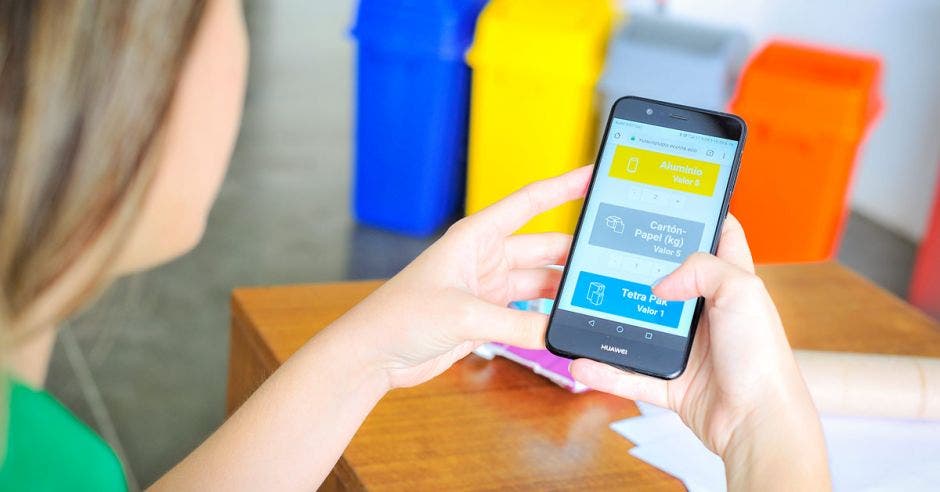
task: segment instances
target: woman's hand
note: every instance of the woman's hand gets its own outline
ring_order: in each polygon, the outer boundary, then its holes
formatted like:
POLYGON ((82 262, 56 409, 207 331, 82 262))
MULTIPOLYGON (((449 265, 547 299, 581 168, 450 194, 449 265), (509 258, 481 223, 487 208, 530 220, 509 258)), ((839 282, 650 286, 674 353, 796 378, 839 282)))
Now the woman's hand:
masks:
POLYGON ((659 282, 653 289, 656 296, 668 300, 686 300, 705 297, 705 307, 699 323, 687 368, 678 379, 666 381, 626 372, 586 359, 574 361, 570 369, 577 380, 595 389, 673 409, 710 449, 724 458, 728 473, 729 484, 743 487, 766 486, 776 476, 778 486, 802 489, 798 484, 828 486, 825 450, 817 414, 793 356, 776 309, 762 282, 754 273, 754 267, 744 233, 738 221, 729 215, 723 229, 717 256, 700 253, 693 255, 674 272, 659 282))
POLYGON ((155 485, 156 489, 312 490, 319 487, 369 412, 390 388, 415 385, 433 378, 485 341, 499 341, 532 348, 542 347, 547 318, 541 314, 508 309, 507 304, 514 300, 555 296, 561 273, 544 267, 565 262, 571 238, 563 234, 511 235, 531 218, 558 205, 584 196, 593 168, 585 167, 553 179, 534 183, 498 203, 455 224, 446 234, 395 277, 312 339, 296 352, 203 444, 155 485))
MULTIPOLYGON (((320 485, 376 402, 391 388, 415 385, 435 377, 484 341, 497 341, 530 348, 542 348, 547 317, 505 307, 514 300, 556 296, 561 273, 546 266, 564 263, 570 247, 570 237, 563 234, 511 235, 531 218, 558 205, 584 196, 593 168, 585 167, 553 179, 534 183, 498 203, 457 223, 437 242, 400 273, 310 341, 277 370, 219 430, 154 486, 159 489, 201 488, 240 489, 268 488, 310 490, 320 485)), ((693 298, 702 294, 709 300, 687 372, 671 383, 624 373, 589 361, 575 361, 573 371, 578 378, 602 390, 673 407, 712 448, 724 456, 730 482, 743 488, 786 488, 803 490, 826 482, 825 456, 818 420, 791 355, 771 301, 754 275, 740 227, 732 219, 726 227, 719 254, 736 265, 700 254, 658 285, 655 293, 662 298, 693 298)))
POLYGON ((507 198, 456 223, 435 243, 406 268, 337 322, 360 349, 359 359, 379 364, 390 388, 417 385, 436 376, 484 342, 496 341, 529 348, 543 348, 547 316, 506 307, 512 301, 555 296, 562 272, 546 266, 564 264, 571 244, 571 235, 557 233, 518 235, 512 234, 535 216, 564 203, 584 196, 594 166, 587 166, 558 177, 530 184, 507 198))

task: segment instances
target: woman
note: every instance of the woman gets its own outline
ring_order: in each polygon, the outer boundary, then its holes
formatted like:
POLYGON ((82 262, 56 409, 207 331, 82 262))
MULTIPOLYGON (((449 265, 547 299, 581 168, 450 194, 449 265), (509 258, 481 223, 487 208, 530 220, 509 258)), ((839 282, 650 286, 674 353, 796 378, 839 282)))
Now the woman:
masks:
MULTIPOLYGON (((186 252, 197 243, 232 150, 245 86, 247 45, 239 4, 234 0, 161 0, 60 2, 53 0, 0 0, 0 297, 0 325, 9 392, 3 403, 9 410, 5 457, 0 473, 0 488, 119 490, 126 486, 116 456, 88 429, 41 390, 57 323, 83 305, 115 277, 157 265, 186 252)), ((591 169, 585 168, 526 187, 498 204, 461 221, 398 275, 308 343, 280 369, 202 445, 155 484, 153 489, 307 489, 320 485, 371 408, 392 388, 416 385, 435 377, 482 342, 492 340, 528 347, 542 347, 546 320, 543 315, 506 309, 509 300, 555 296, 560 274, 546 266, 564 262, 571 238, 561 234, 512 235, 529 217, 584 195, 591 169)), ((818 419, 789 348, 772 302, 756 276, 740 225, 729 217, 717 257, 697 254, 659 284, 655 294, 669 300, 703 296, 708 300, 688 370, 676 381, 664 382, 626 373, 586 360, 573 362, 575 378, 597 389, 674 408, 708 446, 726 460, 730 488, 828 488, 826 458, 818 419)))

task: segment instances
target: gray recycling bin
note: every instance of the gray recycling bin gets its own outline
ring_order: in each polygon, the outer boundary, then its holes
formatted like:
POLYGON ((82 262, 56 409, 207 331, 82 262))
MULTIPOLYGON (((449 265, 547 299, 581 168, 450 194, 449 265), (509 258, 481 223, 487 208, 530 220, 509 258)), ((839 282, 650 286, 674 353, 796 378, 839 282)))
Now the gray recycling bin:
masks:
POLYGON ((606 105, 601 110, 604 125, 610 108, 617 99, 626 95, 633 95, 715 110, 724 110, 733 93, 740 69, 748 53, 749 43, 747 36, 741 31, 676 20, 659 15, 638 15, 631 16, 625 26, 612 36, 604 74, 599 83, 600 100, 606 105))

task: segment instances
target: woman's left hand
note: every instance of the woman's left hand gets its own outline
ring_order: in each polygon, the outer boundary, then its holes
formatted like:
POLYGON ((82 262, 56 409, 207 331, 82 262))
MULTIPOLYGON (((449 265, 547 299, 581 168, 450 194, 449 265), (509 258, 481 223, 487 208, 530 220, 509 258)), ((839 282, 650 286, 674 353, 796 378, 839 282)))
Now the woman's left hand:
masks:
POLYGON ((594 166, 585 166, 561 176, 530 184, 501 201, 456 223, 435 243, 403 270, 336 323, 357 347, 357 359, 375 364, 388 379, 389 388, 414 386, 435 377, 484 342, 495 341, 527 348, 543 348, 547 317, 539 313, 516 310, 506 307, 511 301, 544 297, 555 298, 562 272, 547 266, 565 263, 571 244, 571 235, 559 233, 512 235, 515 231, 537 215, 564 203, 584 196, 594 166))

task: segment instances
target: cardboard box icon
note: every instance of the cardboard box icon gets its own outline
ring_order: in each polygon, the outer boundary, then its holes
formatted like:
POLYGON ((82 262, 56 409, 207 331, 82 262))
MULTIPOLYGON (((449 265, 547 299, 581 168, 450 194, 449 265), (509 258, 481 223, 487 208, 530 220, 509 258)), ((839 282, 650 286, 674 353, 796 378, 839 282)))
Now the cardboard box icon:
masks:
POLYGON ((622 218, 618 216, 610 215, 605 218, 605 223, 608 228, 612 230, 618 234, 622 234, 625 229, 625 224, 622 218))

